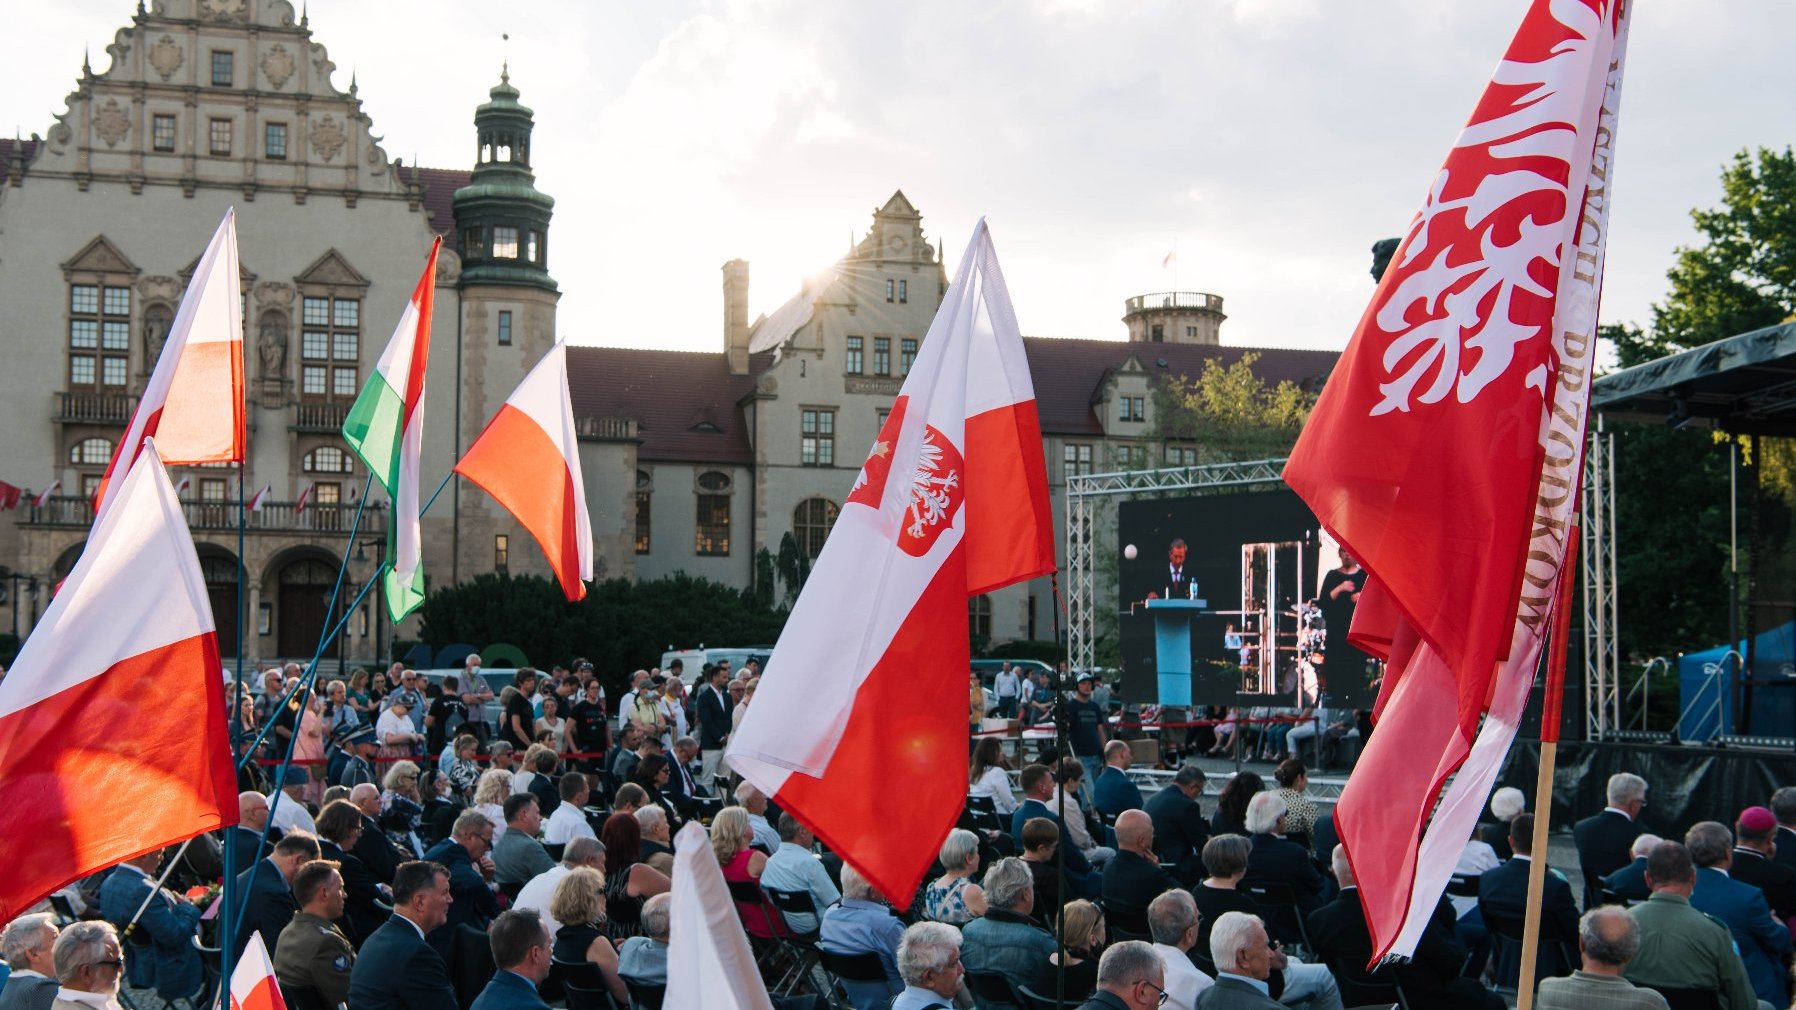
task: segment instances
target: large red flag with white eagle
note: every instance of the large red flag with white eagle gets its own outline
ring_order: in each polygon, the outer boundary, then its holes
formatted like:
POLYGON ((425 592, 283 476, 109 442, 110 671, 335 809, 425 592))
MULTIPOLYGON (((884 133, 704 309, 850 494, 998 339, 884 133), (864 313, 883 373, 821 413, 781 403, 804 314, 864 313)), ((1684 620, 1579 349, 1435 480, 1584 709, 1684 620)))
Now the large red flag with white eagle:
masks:
POLYGON ((1017 324, 986 226, 980 222, 909 373, 767 665, 755 702, 728 746, 727 759, 737 771, 795 815, 885 894, 902 900, 912 893, 961 809, 966 791, 969 647, 964 631, 967 600, 974 595, 1053 571, 1055 564, 1045 465, 1033 388, 1017 324))
POLYGON ((192 464, 242 461, 244 444, 243 331, 239 263, 233 210, 228 210, 195 268, 144 393, 93 497, 96 515, 109 504, 111 483, 118 474, 129 470, 146 437, 155 437, 166 464, 192 464))
POLYGON ((113 489, 114 505, 103 510, 80 558, 0 685, 0 867, 0 921, 10 920, 66 883, 131 857, 237 821, 236 782, 227 742, 221 668, 207 590, 182 512, 152 439, 113 489))
POLYGON ((1413 954, 1511 741, 1538 661, 1574 517, 1607 228, 1614 145, 1627 32, 1627 7, 1619 0, 1535 0, 1407 232, 1291 457, 1284 477, 1370 574, 1349 637, 1389 662, 1376 709, 1376 729, 1335 810, 1336 825, 1351 860, 1378 958, 1413 954))

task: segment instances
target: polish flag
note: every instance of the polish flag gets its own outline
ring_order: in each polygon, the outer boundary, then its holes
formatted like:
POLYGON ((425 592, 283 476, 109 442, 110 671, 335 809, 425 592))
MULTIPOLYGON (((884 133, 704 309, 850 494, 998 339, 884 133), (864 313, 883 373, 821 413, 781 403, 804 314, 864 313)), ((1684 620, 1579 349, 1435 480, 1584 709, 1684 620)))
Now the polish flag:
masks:
POLYGON ((0 510, 11 510, 16 508, 21 500, 23 493, 19 487, 0 481, 0 510))
POLYGON ((233 209, 227 211, 200 260, 186 290, 151 378, 94 496, 94 513, 102 513, 109 500, 108 488, 115 474, 129 469, 145 437, 156 437, 167 465, 242 461, 244 443, 243 324, 237 244, 233 209))
POLYGON ((454 469, 486 490, 529 531, 543 550, 568 600, 577 601, 586 596, 584 581, 592 579, 592 534, 585 499, 567 376, 565 344, 558 342, 524 379, 454 469))
POLYGON ((1335 824, 1352 862, 1377 960, 1413 955, 1514 736, 1555 607, 1574 527, 1610 201, 1614 148, 1630 6, 1618 0, 1534 0, 1475 111, 1450 152, 1299 439, 1283 475, 1331 533, 1371 574, 1351 627, 1350 641, 1389 662, 1375 711, 1376 728, 1335 808, 1335 824))
POLYGON ((54 481, 34 498, 34 507, 41 508, 45 506, 49 500, 61 486, 61 481, 58 479, 54 481))
POLYGON ((310 497, 315 487, 315 484, 308 484, 300 493, 295 502, 294 509, 295 515, 303 513, 309 502, 310 497))
POLYGON ((251 499, 248 504, 248 510, 254 512, 260 512, 263 506, 271 492, 271 484, 265 484, 251 499))
POLYGON ((178 497, 189 489, 191 485, 191 478, 184 476, 175 485, 174 491, 178 497))
POLYGON ((769 661, 757 698, 727 748, 731 766, 802 821, 886 895, 900 902, 910 897, 963 806, 966 791, 969 647, 964 631, 968 597, 1054 571, 1053 528, 1035 397, 1017 324, 987 228, 981 220, 915 361, 769 661))
POLYGON ((1162 269, 1168 268, 1176 259, 1176 249, 1170 251, 1163 257, 1162 264, 1162 269))
POLYGON ((267 950, 259 930, 252 933, 233 970, 230 986, 230 1010, 286 1010, 286 1005, 267 950))
POLYGON ((664 1010, 771 1010, 772 1006, 726 882, 701 824, 690 820, 674 839, 675 853, 670 892, 667 980, 663 1003, 664 1010))
POLYGON ((77 563, 0 684, 0 867, 0 922, 14 918, 58 888, 120 861, 237 822, 236 782, 227 742, 219 656, 207 593, 190 533, 151 439, 112 492, 122 507, 102 512, 77 563))

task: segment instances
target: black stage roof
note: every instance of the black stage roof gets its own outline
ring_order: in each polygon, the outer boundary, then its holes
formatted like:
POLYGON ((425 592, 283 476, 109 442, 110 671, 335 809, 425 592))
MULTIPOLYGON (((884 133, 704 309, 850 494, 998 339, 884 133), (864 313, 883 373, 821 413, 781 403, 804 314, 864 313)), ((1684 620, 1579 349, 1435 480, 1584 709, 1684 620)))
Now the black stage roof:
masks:
POLYGON ((1796 436, 1796 321, 1731 337, 1629 368, 1600 378, 1593 388, 1591 407, 1613 420, 1635 420, 1719 428, 1733 433, 1796 436))

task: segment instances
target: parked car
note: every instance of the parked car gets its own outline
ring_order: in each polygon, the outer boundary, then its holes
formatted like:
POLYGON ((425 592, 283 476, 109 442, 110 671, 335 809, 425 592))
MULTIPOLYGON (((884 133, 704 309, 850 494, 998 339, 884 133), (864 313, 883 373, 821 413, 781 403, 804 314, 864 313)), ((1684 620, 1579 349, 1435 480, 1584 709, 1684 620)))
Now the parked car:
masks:
POLYGON ((702 647, 691 649, 671 649, 663 654, 657 667, 665 672, 676 658, 683 663, 681 678, 689 687, 696 682, 704 665, 726 660, 731 663, 732 675, 743 667, 752 658, 764 669, 772 650, 772 646, 755 646, 740 648, 706 648, 702 647))
POLYGON ((1021 674, 1023 671, 1051 675, 1054 669, 1047 663, 1039 660, 1027 659, 982 658, 971 660, 971 669, 978 671, 984 684, 990 687, 1006 661, 1021 674))

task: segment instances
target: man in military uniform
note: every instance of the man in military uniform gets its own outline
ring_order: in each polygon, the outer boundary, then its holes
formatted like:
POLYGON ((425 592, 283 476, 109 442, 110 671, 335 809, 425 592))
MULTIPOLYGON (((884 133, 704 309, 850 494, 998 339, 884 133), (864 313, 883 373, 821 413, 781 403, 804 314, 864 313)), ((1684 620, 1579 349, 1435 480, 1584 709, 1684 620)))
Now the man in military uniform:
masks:
POLYGON ((281 933, 274 958, 275 973, 281 986, 289 992, 300 988, 314 991, 325 1006, 336 1006, 346 1001, 355 954, 351 941, 333 923, 344 914, 345 888, 336 861, 316 860, 303 865, 294 876, 292 887, 300 909, 281 933))
POLYGON ((378 750, 378 743, 374 727, 367 725, 361 725, 345 734, 343 745, 349 756, 334 784, 352 788, 362 784, 379 785, 380 780, 371 760, 378 750))

